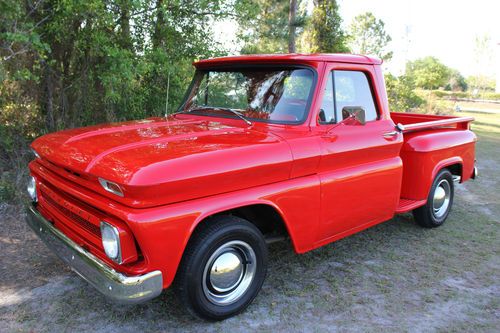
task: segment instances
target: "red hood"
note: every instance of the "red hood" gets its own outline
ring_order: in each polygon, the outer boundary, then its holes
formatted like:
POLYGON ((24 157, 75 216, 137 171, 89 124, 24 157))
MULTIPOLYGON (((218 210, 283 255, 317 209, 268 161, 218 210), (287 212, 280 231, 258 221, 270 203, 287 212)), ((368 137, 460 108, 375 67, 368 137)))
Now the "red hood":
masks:
POLYGON ((185 200, 283 180, 289 177, 292 159, 290 149, 286 143, 269 132, 233 126, 212 121, 187 119, 183 120, 167 121, 163 117, 145 120, 110 124, 67 130, 46 135, 34 141, 32 147, 41 157, 59 166, 80 174, 104 178, 124 186, 125 198, 120 198, 109 193, 105 194, 121 202, 134 206, 150 206, 185 200))

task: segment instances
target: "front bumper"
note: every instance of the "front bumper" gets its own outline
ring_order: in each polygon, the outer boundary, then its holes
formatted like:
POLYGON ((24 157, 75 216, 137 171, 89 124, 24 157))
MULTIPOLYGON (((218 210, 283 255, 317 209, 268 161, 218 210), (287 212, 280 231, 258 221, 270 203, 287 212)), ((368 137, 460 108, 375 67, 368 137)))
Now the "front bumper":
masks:
POLYGON ((74 242, 57 229, 38 212, 32 204, 27 207, 27 223, 44 242, 52 250, 79 275, 93 286, 100 292, 112 300, 122 303, 138 303, 146 301, 159 295, 162 290, 162 274, 159 270, 138 276, 126 276, 116 271, 74 242))

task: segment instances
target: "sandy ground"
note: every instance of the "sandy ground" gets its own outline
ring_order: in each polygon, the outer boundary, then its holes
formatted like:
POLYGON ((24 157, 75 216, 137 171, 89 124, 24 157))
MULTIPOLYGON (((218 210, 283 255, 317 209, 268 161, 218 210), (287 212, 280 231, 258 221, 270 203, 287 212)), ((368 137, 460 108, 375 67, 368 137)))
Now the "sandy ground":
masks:
POLYGON ((486 119, 480 121, 477 128, 480 138, 478 154, 480 178, 457 187, 454 209, 445 225, 437 229, 429 230, 418 227, 407 213, 363 232, 303 255, 295 255, 288 243, 272 244, 268 277, 256 301, 242 315, 217 323, 209 323, 195 319, 184 313, 169 290, 151 302, 135 306, 123 306, 110 303, 66 267, 48 251, 24 223, 22 214, 18 208, 0 203, 0 332, 62 332, 66 331, 117 332, 156 331, 220 332, 276 331, 299 332, 455 332, 497 332, 500 325, 500 177, 497 172, 500 161, 500 126, 486 119))

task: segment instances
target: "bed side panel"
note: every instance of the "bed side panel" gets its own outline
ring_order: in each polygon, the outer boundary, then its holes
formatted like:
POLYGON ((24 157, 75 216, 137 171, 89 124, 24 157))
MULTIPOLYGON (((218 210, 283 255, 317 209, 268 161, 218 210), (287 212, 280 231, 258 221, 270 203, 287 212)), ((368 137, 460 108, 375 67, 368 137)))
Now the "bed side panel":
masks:
POLYGON ((426 200, 433 180, 436 174, 443 168, 451 165, 458 164, 462 165, 462 181, 468 180, 472 173, 474 165, 476 137, 474 133, 468 130, 443 129, 441 130, 431 130, 405 134, 403 146, 401 152, 401 157, 403 161, 403 179, 401 197, 406 199, 419 200, 426 200))

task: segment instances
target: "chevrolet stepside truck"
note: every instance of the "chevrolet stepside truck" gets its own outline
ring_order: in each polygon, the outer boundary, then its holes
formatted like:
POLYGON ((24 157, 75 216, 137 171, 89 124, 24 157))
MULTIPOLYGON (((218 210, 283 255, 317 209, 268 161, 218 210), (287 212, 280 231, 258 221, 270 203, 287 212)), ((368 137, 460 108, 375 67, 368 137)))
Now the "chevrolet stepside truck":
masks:
POLYGON ((32 143, 34 158, 29 165, 31 176, 27 189, 32 200, 27 211, 27 223, 50 248, 79 275, 110 299, 126 303, 144 302, 157 296, 166 288, 173 286, 181 302, 193 315, 210 320, 220 320, 242 312, 257 295, 264 281, 268 260, 267 243, 288 238, 297 254, 307 252, 390 219, 396 214, 410 212, 421 227, 432 228, 443 225, 453 204, 455 185, 476 177, 475 150, 476 135, 469 129, 472 118, 404 113, 390 113, 380 60, 360 55, 334 54, 225 56, 196 62, 194 78, 177 112, 161 117, 65 130, 40 137, 32 143))

